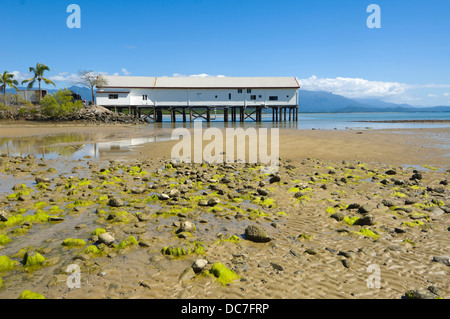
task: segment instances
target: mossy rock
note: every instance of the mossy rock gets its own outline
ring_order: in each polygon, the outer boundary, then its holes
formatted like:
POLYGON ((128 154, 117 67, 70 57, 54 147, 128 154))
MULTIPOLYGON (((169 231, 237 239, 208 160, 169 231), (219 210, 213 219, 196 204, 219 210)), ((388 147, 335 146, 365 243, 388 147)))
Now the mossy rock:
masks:
POLYGON ((161 251, 164 255, 168 255, 176 257, 179 257, 190 254, 192 252, 190 247, 186 247, 170 246, 166 246, 168 247, 164 247, 161 251))
POLYGON ((19 299, 46 299, 42 294, 36 293, 29 290, 24 290, 19 297, 19 299))
POLYGON ((17 263, 18 262, 13 261, 7 256, 0 256, 0 272, 4 272, 9 271, 14 269, 17 263))
POLYGON ((102 245, 96 246, 98 245, 91 245, 89 246, 83 250, 83 254, 88 255, 92 257, 100 257, 104 255, 106 253, 103 251, 103 247, 102 245))
POLYGON ((25 267, 32 267, 41 266, 44 261, 45 261, 45 257, 44 257, 40 254, 34 251, 28 251, 24 254, 23 259, 23 261, 22 262, 25 267))
POLYGON ((361 228, 360 231, 356 232, 359 235, 363 235, 364 237, 368 237, 372 238, 376 240, 377 239, 381 236, 375 233, 369 229, 365 228, 361 228))
POLYGON ((127 247, 132 246, 138 245, 138 242, 134 236, 130 236, 120 242, 117 248, 119 249, 123 249, 127 247))
POLYGON ((221 263, 217 263, 213 264, 209 272, 211 274, 215 277, 216 277, 217 281, 223 285, 227 285, 231 283, 231 282, 241 278, 232 270, 231 270, 225 266, 221 263))
POLYGON ((92 234, 96 236, 99 236, 101 234, 106 233, 106 230, 102 228, 96 228, 94 232, 92 234))
POLYGON ((82 239, 78 239, 68 238, 63 241, 62 245, 69 248, 80 247, 85 246, 86 244, 86 242, 82 239))
POLYGON ((11 242, 12 240, 7 236, 3 234, 0 234, 0 245, 4 246, 5 245, 11 242))

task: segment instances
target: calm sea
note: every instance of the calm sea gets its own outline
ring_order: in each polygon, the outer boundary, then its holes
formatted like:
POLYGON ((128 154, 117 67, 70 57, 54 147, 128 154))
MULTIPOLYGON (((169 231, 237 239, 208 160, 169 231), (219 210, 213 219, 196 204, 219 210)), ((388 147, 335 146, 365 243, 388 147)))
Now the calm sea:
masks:
MULTIPOLYGON (((299 113, 299 117, 298 122, 272 122, 272 114, 263 114, 263 123, 256 123, 249 118, 245 120, 245 127, 249 127, 253 126, 260 127, 274 127, 313 130, 311 129, 322 130, 346 130, 351 129, 355 130, 372 129, 428 128, 433 128, 450 127, 450 123, 372 123, 363 121, 381 121, 404 120, 450 120, 450 112, 418 112, 414 113, 410 112, 386 113, 374 113, 299 113)), ((212 118, 211 127, 228 127, 241 126, 240 122, 234 123, 229 122, 226 125, 223 121, 223 115, 219 114, 215 115, 213 111, 212 118)), ((164 115, 163 122, 158 124, 164 128, 181 127, 183 126, 190 127, 190 123, 183 124, 181 115, 177 115, 177 121, 174 126, 170 121, 169 115, 164 115)))

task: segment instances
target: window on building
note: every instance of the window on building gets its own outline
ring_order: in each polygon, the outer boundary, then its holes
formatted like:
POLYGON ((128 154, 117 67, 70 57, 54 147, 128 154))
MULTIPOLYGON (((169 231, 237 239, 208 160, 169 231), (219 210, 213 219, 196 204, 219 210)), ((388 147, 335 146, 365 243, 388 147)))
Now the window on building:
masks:
POLYGON ((262 95, 258 95, 258 98, 262 98, 262 95))
POLYGON ((215 96, 216 100, 218 97, 216 94, 215 96))
POLYGON ((242 93, 242 89, 238 89, 238 93, 242 93))
POLYGON ((118 94, 109 94, 108 97, 110 99, 118 99, 118 94))
POLYGON ((141 96, 143 97, 143 100, 148 100, 148 96, 146 95, 141 96))
POLYGON ((256 95, 251 95, 250 98, 250 100, 256 100, 256 95))
POLYGON ((272 101, 277 101, 278 100, 278 96, 269 96, 269 100, 272 101))
POLYGON ((247 93, 251 93, 252 92, 251 89, 247 89, 247 93))
POLYGON ((229 100, 231 100, 231 93, 229 93, 229 100))

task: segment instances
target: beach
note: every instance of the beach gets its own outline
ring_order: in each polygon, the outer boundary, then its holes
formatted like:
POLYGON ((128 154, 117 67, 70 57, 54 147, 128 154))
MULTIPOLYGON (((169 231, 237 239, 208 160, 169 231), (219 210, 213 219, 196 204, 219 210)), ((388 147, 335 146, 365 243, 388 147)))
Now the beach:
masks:
MULTIPOLYGON (((441 144, 450 136, 450 128, 355 130, 306 130, 280 129, 279 148, 280 166, 276 175, 265 175, 258 163, 171 164, 171 151, 177 140, 139 144, 119 157, 112 155, 43 159, 37 155, 9 156, 4 153, 0 159, 1 182, 0 211, 4 212, 0 226, 0 256, 4 256, 0 265, 0 298, 16 299, 26 289, 51 299, 68 298, 188 298, 389 299, 398 299, 410 295, 437 298, 450 297, 450 210, 448 181, 450 177, 449 150, 441 144), (227 271, 215 271, 221 264, 227 271), (79 269, 79 277, 74 276, 73 269, 79 269)), ((63 144, 83 145, 99 142, 170 134, 170 128, 155 132, 135 125, 20 125, 4 125, 0 126, 1 138, 44 136, 84 132, 84 137, 63 144)))

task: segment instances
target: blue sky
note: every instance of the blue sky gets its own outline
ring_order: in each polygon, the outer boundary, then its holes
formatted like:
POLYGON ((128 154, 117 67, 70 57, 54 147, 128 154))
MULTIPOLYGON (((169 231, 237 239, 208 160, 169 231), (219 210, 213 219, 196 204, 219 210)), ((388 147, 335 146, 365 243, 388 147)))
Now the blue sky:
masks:
POLYGON ((0 5, 2 20, 2 49, 0 53, 0 71, 13 72, 19 80, 26 78, 29 66, 34 66, 37 62, 47 64, 51 70, 47 75, 60 87, 68 86, 79 70, 86 69, 109 74, 144 76, 219 76, 296 76, 304 89, 323 90, 353 98, 378 98, 388 101, 418 105, 450 105, 450 0, 413 1, 399 0, 325 0, 307 1, 225 0, 132 0, 128 1, 78 0, 1 0, 0 5), (366 12, 367 6, 373 3, 379 5, 381 12, 381 29, 369 29, 366 22, 370 14, 366 12), (65 10, 72 3, 81 7, 81 28, 68 29, 66 21, 70 14, 65 10))

